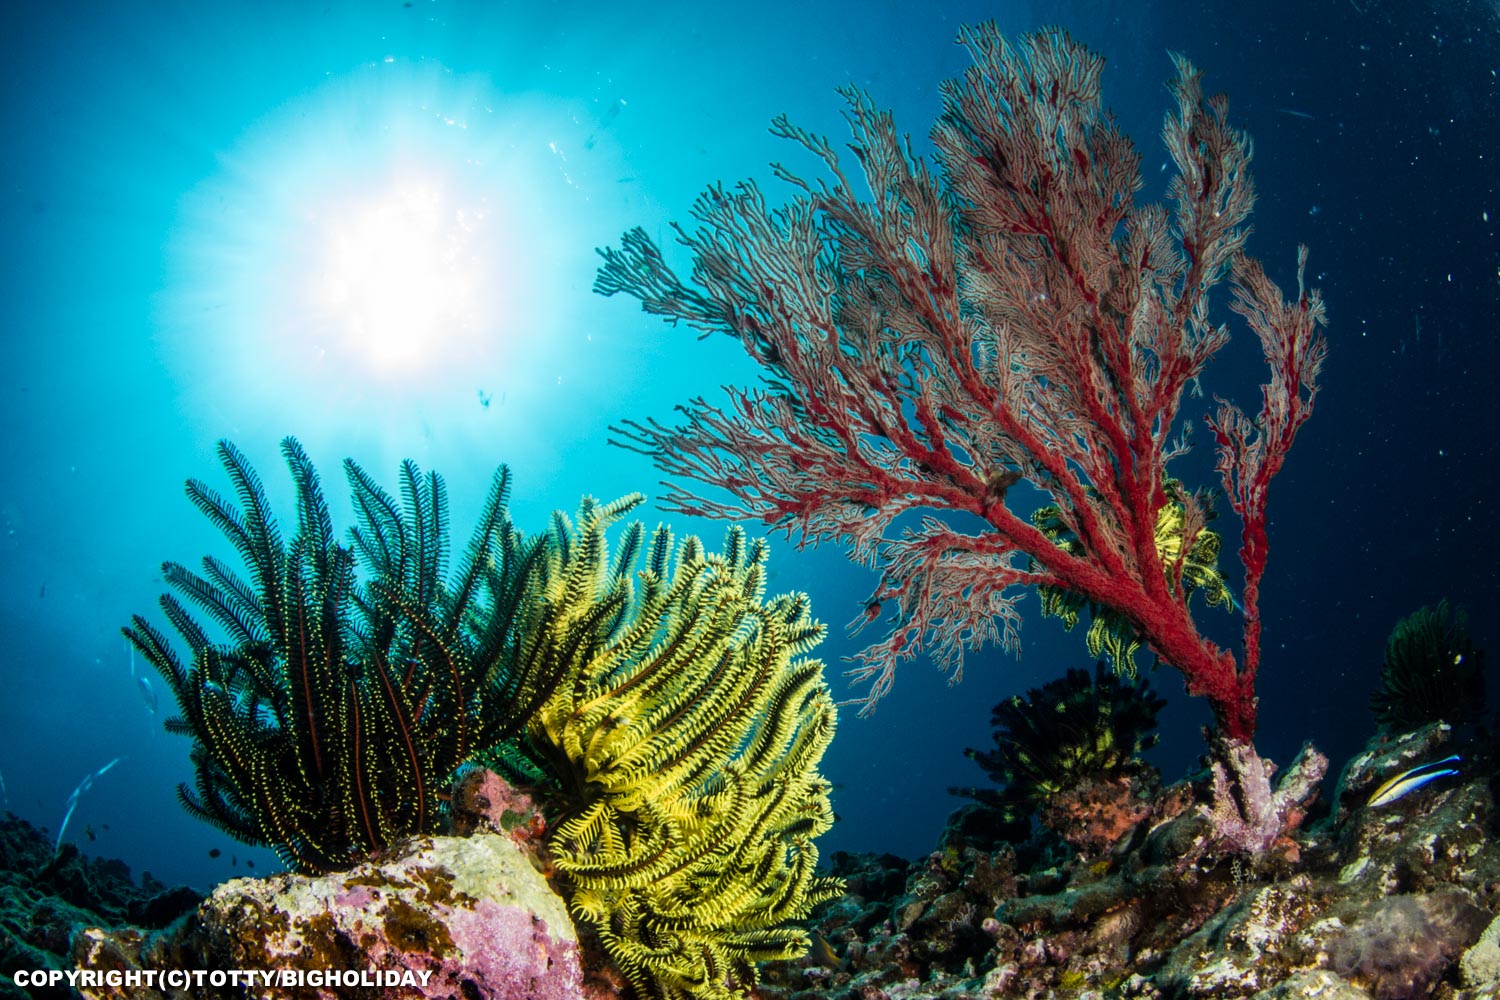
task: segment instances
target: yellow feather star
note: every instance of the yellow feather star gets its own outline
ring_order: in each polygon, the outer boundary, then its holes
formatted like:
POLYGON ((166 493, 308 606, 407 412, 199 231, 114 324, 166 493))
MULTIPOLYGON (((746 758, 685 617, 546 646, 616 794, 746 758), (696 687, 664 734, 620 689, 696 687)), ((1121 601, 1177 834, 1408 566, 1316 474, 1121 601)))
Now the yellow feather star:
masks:
POLYGON ((630 525, 612 561, 605 531, 644 499, 635 494, 605 506, 586 498, 574 520, 556 515, 541 574, 546 611, 532 637, 538 658, 562 663, 558 684, 526 729, 528 744, 560 782, 569 813, 549 839, 555 866, 569 887, 574 916, 591 926, 639 994, 664 1000, 729 1000, 754 988, 758 963, 803 955, 810 942, 801 922, 815 904, 842 893, 841 881, 816 875, 816 838, 832 825, 829 785, 815 770, 835 731, 836 711, 818 660, 803 657, 825 635, 801 593, 763 599, 767 546, 731 528, 722 554, 709 553, 695 537, 686 539, 671 558, 671 535, 659 527, 646 544, 640 524, 630 525))

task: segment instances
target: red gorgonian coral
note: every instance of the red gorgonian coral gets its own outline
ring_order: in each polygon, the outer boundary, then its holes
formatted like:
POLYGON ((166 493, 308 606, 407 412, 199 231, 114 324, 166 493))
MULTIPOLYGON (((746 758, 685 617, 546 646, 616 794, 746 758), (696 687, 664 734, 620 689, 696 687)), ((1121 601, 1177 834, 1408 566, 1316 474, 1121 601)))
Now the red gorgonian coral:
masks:
POLYGON ((1244 248, 1252 202, 1249 138, 1229 125, 1224 97, 1203 98, 1200 73, 1180 56, 1162 134, 1175 169, 1166 205, 1138 205, 1140 155, 1101 105, 1101 58, 1054 29, 1009 44, 991 24, 962 33, 976 65, 943 87, 943 113, 931 135, 938 169, 932 170, 861 91, 847 89, 853 153, 871 195, 862 198, 829 141, 778 119, 772 129, 821 157, 830 177, 814 182, 774 168, 802 193, 782 209, 769 209, 755 184, 711 188, 693 207, 701 228, 677 233, 693 259, 692 281, 682 281, 641 229, 605 255, 595 290, 639 297, 647 311, 737 337, 770 376, 762 390, 731 389, 727 408, 694 399, 681 426, 628 421, 616 433, 671 475, 725 489, 734 503, 676 487, 666 506, 688 514, 758 519, 814 542, 837 541, 882 574, 860 625, 895 610, 891 632, 861 653, 854 676, 870 681, 867 708, 890 690, 897 663, 924 650, 959 675, 965 649, 1017 645, 1017 598, 1028 585, 1059 587, 1116 613, 1214 709, 1224 768, 1253 767, 1245 758, 1256 722, 1255 676, 1260 661, 1259 585, 1268 558, 1266 492, 1312 406, 1326 352, 1322 298, 1301 285, 1305 250, 1298 252, 1298 295, 1290 303, 1244 248), (1187 606, 1186 561, 1207 517, 1202 493, 1169 494, 1167 463, 1187 447, 1173 432, 1183 397, 1229 335, 1209 318, 1209 292, 1228 280, 1232 307, 1259 337, 1270 372, 1256 418, 1223 400, 1207 421, 1218 448, 1218 472, 1241 527, 1243 642, 1239 657, 1201 634, 1187 606), (1074 543, 1064 551, 1020 510, 1009 488, 1023 480, 1049 495, 1074 543), (1158 518, 1169 503, 1183 504, 1180 544, 1162 545, 1158 518), (895 537, 896 518, 923 510, 973 515, 970 519, 931 516, 895 537))

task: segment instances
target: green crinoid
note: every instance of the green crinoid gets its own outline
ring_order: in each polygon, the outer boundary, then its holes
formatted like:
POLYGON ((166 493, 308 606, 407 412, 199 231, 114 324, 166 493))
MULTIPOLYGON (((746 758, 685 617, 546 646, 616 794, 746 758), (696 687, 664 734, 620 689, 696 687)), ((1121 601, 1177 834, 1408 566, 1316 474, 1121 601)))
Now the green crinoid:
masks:
POLYGON ((1400 734, 1440 720, 1457 726, 1474 721, 1482 715, 1485 704, 1483 652, 1474 648, 1467 633, 1467 615, 1462 609, 1452 610, 1445 599, 1434 606, 1424 606, 1398 622, 1388 639, 1379 687, 1369 701, 1382 729, 1400 734))
POLYGON ((573 521, 556 514, 540 575, 551 616, 535 640, 565 663, 558 685, 526 728, 524 744, 541 771, 552 775, 563 815, 547 841, 576 917, 592 927, 640 995, 669 1000, 714 1000, 745 995, 757 982, 757 963, 805 954, 809 936, 798 924, 816 903, 840 894, 840 881, 816 875, 816 838, 832 824, 828 784, 815 769, 835 730, 836 712, 818 661, 804 656, 825 634, 800 593, 764 599, 766 546, 731 528, 722 554, 709 553, 691 536, 673 551, 670 532, 660 527, 648 538, 640 522, 630 523, 611 558, 605 530, 644 499, 637 494, 604 506, 586 498, 573 521))
POLYGON ((288 865, 313 873, 341 868, 407 835, 439 828, 439 793, 466 757, 517 732, 550 689, 556 668, 518 641, 523 622, 540 616, 527 587, 540 550, 513 531, 506 510, 508 473, 498 469, 466 553, 455 573, 445 576, 448 551, 446 490, 442 479, 403 462, 399 501, 386 493, 352 460, 344 464, 360 523, 345 544, 337 543, 316 471, 299 444, 289 437, 281 445, 296 488, 297 526, 290 540, 283 538, 254 469, 228 441, 218 447, 239 506, 194 479, 186 486, 189 499, 229 538, 249 574, 243 578, 217 557, 204 558, 202 575, 170 561, 162 569, 172 593, 161 596, 162 610, 187 647, 181 659, 165 635, 139 615, 123 633, 166 680, 181 712, 166 727, 194 739, 195 787, 179 786, 179 797, 187 810, 247 844, 271 846, 288 865))
MULTIPOLYGON (((1219 534, 1199 524, 1185 555, 1183 549, 1188 527, 1188 504, 1184 498, 1180 482, 1169 478, 1164 484, 1167 500, 1158 513, 1155 532, 1156 548, 1165 572, 1180 565, 1180 596, 1185 603, 1195 591, 1202 593, 1209 606, 1235 607, 1234 597, 1216 566, 1221 543, 1219 534)), ((1124 615, 1111 608, 1094 605, 1072 591, 1046 585, 1037 587, 1042 614, 1059 618, 1070 632, 1087 612, 1091 623, 1085 640, 1090 658, 1106 657, 1116 671, 1129 675, 1135 674, 1135 656, 1142 644, 1139 636, 1124 615)), ((1077 554, 1082 547, 1054 504, 1035 510, 1031 519, 1038 529, 1063 550, 1077 554)), ((1214 513, 1201 499, 1197 505, 1206 512, 1205 520, 1212 520, 1214 513)))

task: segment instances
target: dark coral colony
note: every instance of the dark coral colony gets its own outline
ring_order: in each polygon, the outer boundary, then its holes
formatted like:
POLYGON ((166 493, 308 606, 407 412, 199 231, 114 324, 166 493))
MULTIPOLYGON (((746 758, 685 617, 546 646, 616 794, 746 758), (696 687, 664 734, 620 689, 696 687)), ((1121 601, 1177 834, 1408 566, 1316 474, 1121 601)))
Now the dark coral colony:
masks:
POLYGON ((229 442, 219 446, 229 492, 190 480, 188 498, 232 544, 240 563, 166 564, 159 612, 135 617, 124 634, 169 686, 197 777, 178 791, 184 808, 243 844, 271 847, 289 870, 225 883, 207 896, 147 883, 10 821, 8 968, 277 970, 303 978, 179 986, 126 980, 34 988, 32 996, 92 996, 823 998, 1180 997, 1480 998, 1500 995, 1500 875, 1481 661, 1457 607, 1424 607, 1395 626, 1372 701, 1374 737, 1336 778, 1311 743, 1280 769, 1254 747, 1269 488, 1313 406, 1327 349, 1321 296, 1303 285, 1304 248, 1289 299, 1245 250, 1252 201, 1249 140, 1181 59, 1162 133, 1174 172, 1166 204, 1137 204, 1141 157, 1101 105, 1099 58, 1055 29, 1010 41, 986 25, 963 33, 974 66, 944 88, 931 165, 900 142, 893 119, 854 89, 846 93, 857 179, 830 141, 778 119, 773 130, 810 151, 826 180, 789 179, 802 194, 774 209, 752 183, 707 191, 678 235, 693 261, 685 280, 640 229, 604 253, 596 291, 636 297, 648 312, 737 339, 766 372, 765 386, 683 406, 684 424, 622 422, 615 443, 647 454, 677 484, 664 503, 674 513, 755 520, 809 542, 831 541, 880 574, 857 627, 885 629, 854 661, 867 709, 889 690, 896 665, 923 652, 952 672, 982 646, 1016 646, 1019 596, 1034 588, 1043 613, 1086 628, 1087 665, 994 707, 994 747, 968 751, 992 784, 966 788, 935 852, 918 860, 817 851, 834 818, 821 763, 838 712, 813 650, 825 634, 802 593, 768 593, 768 545, 731 526, 719 550, 627 518, 645 499, 585 500, 536 531, 512 524, 502 466, 462 551, 452 548, 444 479, 404 463, 393 494, 352 460, 343 467, 356 524, 336 529, 316 467, 294 439, 281 445, 296 493, 293 517, 278 522, 258 474, 229 442), (1258 414, 1222 402, 1206 421, 1216 452, 1217 490, 1178 481, 1166 466, 1185 449, 1178 406, 1229 334, 1209 318, 1209 295, 1227 282, 1229 306, 1259 339, 1267 370, 1258 414), (1173 667, 1212 713, 1200 772, 1171 783, 1145 760, 1163 703, 1138 666, 1173 667), (1234 589, 1221 571, 1215 498, 1240 533, 1234 589), (1207 637, 1208 616, 1241 628, 1232 650, 1207 637), (363 978, 318 980, 326 969, 362 970, 363 978))

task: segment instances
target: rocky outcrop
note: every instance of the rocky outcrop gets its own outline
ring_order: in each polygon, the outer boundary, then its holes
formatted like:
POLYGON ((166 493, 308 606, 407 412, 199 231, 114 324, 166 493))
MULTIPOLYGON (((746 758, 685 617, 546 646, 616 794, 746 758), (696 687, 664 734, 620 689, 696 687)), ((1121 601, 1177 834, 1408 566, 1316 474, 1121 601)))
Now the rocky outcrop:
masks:
POLYGON ((1500 833, 1490 782, 1495 760, 1483 746, 1457 747, 1450 728, 1437 725, 1402 737, 1377 739, 1347 767, 1321 816, 1310 800, 1316 784, 1298 790, 1295 809, 1309 814, 1285 825, 1291 832, 1253 852, 1228 850, 1206 809, 1189 807, 1209 797, 1209 776, 1163 791, 1150 823, 1101 853, 1068 850, 1056 834, 1041 830, 1025 844, 984 846, 998 830, 984 825, 971 807, 959 813, 943 849, 899 871, 890 858, 835 856, 851 895, 820 912, 815 925, 823 945, 809 959, 767 971, 765 1000, 965 1000, 1120 997, 1135 1000, 1288 1000, 1306 995, 1351 1000, 1494 1000, 1500 980, 1500 833), (1367 804, 1379 783, 1418 764, 1461 755, 1462 767, 1384 806, 1367 804))
POLYGON ((56 847, 53 841, 26 821, 7 813, 0 815, 0 1000, 20 1000, 27 997, 69 998, 78 996, 65 984, 21 988, 14 985, 15 973, 61 973, 71 968, 71 938, 78 927, 89 925, 117 926, 129 923, 149 930, 163 927, 201 902, 202 894, 185 886, 169 887, 144 872, 138 885, 124 861, 85 856, 71 842, 56 847))
MULTIPOLYGON (((172 933, 151 937, 92 929, 75 939, 75 958, 80 968, 249 970, 269 974, 248 994, 272 1000, 384 997, 440 1000, 580 1000, 614 995, 606 987, 586 984, 579 942, 562 900, 554 893, 526 850, 511 837, 479 832, 472 837, 417 837, 389 853, 340 873, 323 876, 280 875, 259 879, 238 879, 220 885, 191 918, 172 933)), ((235 997, 246 995, 241 985, 208 981, 181 990, 102 985, 80 987, 91 1000, 155 1000, 156 996, 235 997)))

